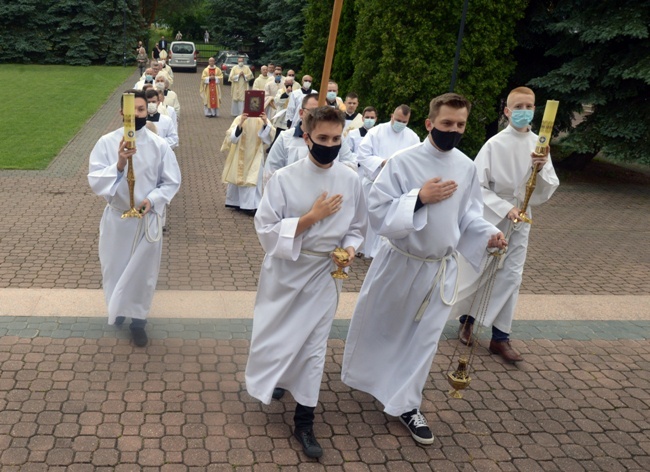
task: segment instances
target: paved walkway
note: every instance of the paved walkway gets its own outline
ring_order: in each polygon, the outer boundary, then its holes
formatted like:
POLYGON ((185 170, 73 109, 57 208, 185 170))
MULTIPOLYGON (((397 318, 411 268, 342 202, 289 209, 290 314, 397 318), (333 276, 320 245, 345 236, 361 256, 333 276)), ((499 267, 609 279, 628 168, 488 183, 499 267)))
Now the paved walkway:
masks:
MULTIPOLYGON (((88 154, 99 136, 119 126, 117 92, 44 172, 0 171, 0 294, 0 471, 314 471, 597 471, 650 470, 650 345, 648 341, 650 281, 649 190, 631 182, 564 182, 553 201, 535 214, 515 344, 527 361, 511 367, 490 356, 483 341, 478 349, 471 386, 461 401, 448 398, 445 374, 458 358, 452 323, 446 327, 424 394, 423 409, 437 438, 432 447, 417 447, 396 419, 384 415, 377 401, 340 383, 340 366, 349 315, 369 261, 355 265, 339 317, 332 328, 315 429, 326 451, 320 462, 306 460, 289 431, 294 404, 290 396, 266 407, 246 394, 243 377, 251 329, 250 309, 262 256, 249 216, 224 209, 221 142, 231 120, 226 96, 222 119, 203 119, 198 94, 198 75, 177 73, 175 87, 182 103, 179 158, 185 182, 171 209, 156 307, 149 326, 152 342, 145 350, 132 347, 125 330, 105 326, 97 251, 97 226, 104 204, 87 189, 86 174, 88 154)), ((119 91, 135 83, 135 75, 119 91)))

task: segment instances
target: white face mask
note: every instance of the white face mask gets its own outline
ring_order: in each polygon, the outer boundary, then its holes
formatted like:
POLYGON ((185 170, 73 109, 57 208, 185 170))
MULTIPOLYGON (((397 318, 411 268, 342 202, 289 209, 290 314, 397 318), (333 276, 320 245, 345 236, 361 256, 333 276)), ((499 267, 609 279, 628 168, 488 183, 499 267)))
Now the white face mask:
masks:
POLYGON ((163 82, 155 82, 155 87, 160 90, 164 90, 165 88, 165 83, 163 82))
POLYGON ((304 81, 306 82, 303 82, 303 88, 305 89, 309 89, 311 86, 312 82, 308 81, 304 81))
POLYGON ((369 118, 365 118, 364 121, 364 126, 366 129, 370 129, 371 128, 375 125, 376 121, 375 119, 369 118))
POLYGON ((242 62, 238 62, 238 66, 241 67, 245 66, 244 65, 244 63, 242 62))
POLYGON ((158 106, 156 103, 148 103, 147 106, 147 110, 149 114, 154 114, 157 112, 158 106))

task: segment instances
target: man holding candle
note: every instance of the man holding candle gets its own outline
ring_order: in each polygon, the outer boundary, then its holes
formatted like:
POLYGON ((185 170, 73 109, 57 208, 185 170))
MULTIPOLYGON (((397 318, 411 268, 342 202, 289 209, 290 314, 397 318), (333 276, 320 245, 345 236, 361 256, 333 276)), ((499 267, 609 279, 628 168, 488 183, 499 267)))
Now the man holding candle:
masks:
MULTIPOLYGON (((489 303, 483 322, 484 326, 492 328, 492 337, 489 348, 491 352, 500 356, 507 362, 512 363, 524 360, 522 356, 511 346, 509 338, 524 267, 531 224, 519 221, 520 206, 524 199, 526 183, 533 172, 537 172, 536 183, 529 205, 536 206, 546 202, 558 187, 559 182, 549 155, 549 147, 545 145, 545 152, 540 155, 533 153, 539 138, 530 128, 535 108, 535 93, 527 87, 517 87, 509 93, 504 113, 509 123, 508 127, 487 141, 481 149, 474 162, 477 169, 484 203, 484 218, 496 226, 508 236, 508 250, 502 258, 502 266, 496 273, 489 303)), ((459 341, 470 346, 474 341, 472 337, 474 317, 468 315, 472 302, 479 287, 480 275, 470 270, 465 270, 466 264, 461 263, 461 282, 458 302, 453 311, 460 315, 459 341)))
POLYGON ((100 224, 99 251, 105 297, 108 309, 108 324, 121 325, 127 316, 132 319, 130 328, 135 346, 146 346, 148 339, 145 331, 146 319, 151 306, 159 271, 162 249, 162 222, 165 208, 179 190, 181 179, 180 170, 174 153, 165 140, 146 128, 147 116, 147 102, 144 91, 130 90, 133 96, 124 95, 121 113, 124 117, 135 115, 135 130, 126 130, 136 147, 128 147, 123 127, 101 137, 92 150, 89 161, 88 181, 94 193, 107 201, 100 224), (131 207, 131 196, 126 174, 129 157, 131 159, 136 180, 134 185, 133 202, 142 218, 122 217, 131 207))

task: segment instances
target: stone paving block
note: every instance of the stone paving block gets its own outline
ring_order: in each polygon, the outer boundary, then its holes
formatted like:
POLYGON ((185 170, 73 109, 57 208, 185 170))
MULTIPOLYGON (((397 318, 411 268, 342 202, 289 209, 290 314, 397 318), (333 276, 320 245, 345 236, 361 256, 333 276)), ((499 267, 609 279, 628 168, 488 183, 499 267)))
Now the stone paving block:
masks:
POLYGON ((650 357, 650 344, 644 339, 625 355, 627 340, 538 340, 525 343, 527 355, 537 360, 532 365, 504 366, 485 351, 476 353, 472 383, 461 401, 448 398, 444 373, 451 364, 456 340, 442 341, 424 392, 423 414, 429 418, 436 440, 431 447, 417 446, 397 419, 382 414, 381 405, 366 394, 349 389, 339 381, 344 343, 337 339, 330 339, 320 405, 316 412, 316 433, 326 450, 320 463, 305 458, 290 432, 294 404, 290 395, 266 407, 246 394, 243 379, 248 341, 207 339, 185 340, 180 338, 154 339, 146 349, 133 348, 126 338, 69 338, 64 340, 36 338, 0 337, 0 348, 9 347, 15 357, 0 357, 0 372, 18 377, 16 387, 0 388, 0 403, 11 408, 0 411, 0 462, 3 470, 91 470, 175 470, 218 470, 217 465, 256 470, 436 470, 519 471, 540 470, 644 470, 650 462, 650 442, 645 433, 650 427, 650 394, 637 364, 650 357), (587 365, 594 366, 584 380, 577 379, 587 365), (53 381, 37 375, 56 375, 58 388, 52 389, 53 381), (103 368, 99 366, 115 366, 119 362, 127 368, 103 368), (76 354, 79 361, 66 362, 69 356, 76 354))

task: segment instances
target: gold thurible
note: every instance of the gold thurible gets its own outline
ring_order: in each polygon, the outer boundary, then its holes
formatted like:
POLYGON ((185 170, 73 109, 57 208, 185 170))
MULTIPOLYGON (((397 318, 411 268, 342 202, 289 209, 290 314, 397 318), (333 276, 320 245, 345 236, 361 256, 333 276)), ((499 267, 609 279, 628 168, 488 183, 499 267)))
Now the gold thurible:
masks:
MULTIPOLYGON (((560 101, 552 100, 548 100, 545 109, 539 134, 534 153, 539 156, 543 156, 545 152, 545 148, 550 145, 554 123, 560 101)), ((533 220, 526 215, 526 210, 530 199, 536 185, 536 179, 539 169, 535 166, 532 170, 531 175, 526 185, 526 190, 525 197, 516 222, 522 221, 531 225, 533 220)))
POLYGON ((447 375, 447 379, 452 389, 449 393, 452 398, 462 398, 462 395, 460 391, 468 387, 471 380, 469 373, 468 366, 469 362, 467 357, 460 357, 457 369, 447 375))
MULTIPOLYGON (((129 149, 135 149, 135 97, 133 93, 123 93, 123 100, 124 136, 125 145, 129 149)), ((133 166, 133 160, 131 155, 127 160, 128 169, 126 179, 128 184, 130 201, 130 209, 126 211, 122 214, 121 218, 142 218, 141 214, 135 207, 134 197, 135 177, 133 166)))
MULTIPOLYGON (((347 251, 341 247, 337 247, 333 252, 334 257, 341 263, 345 263, 349 261, 349 255, 347 251)), ((348 279, 349 277, 347 273, 343 271, 342 267, 338 267, 336 271, 331 272, 331 276, 336 279, 348 279)))

